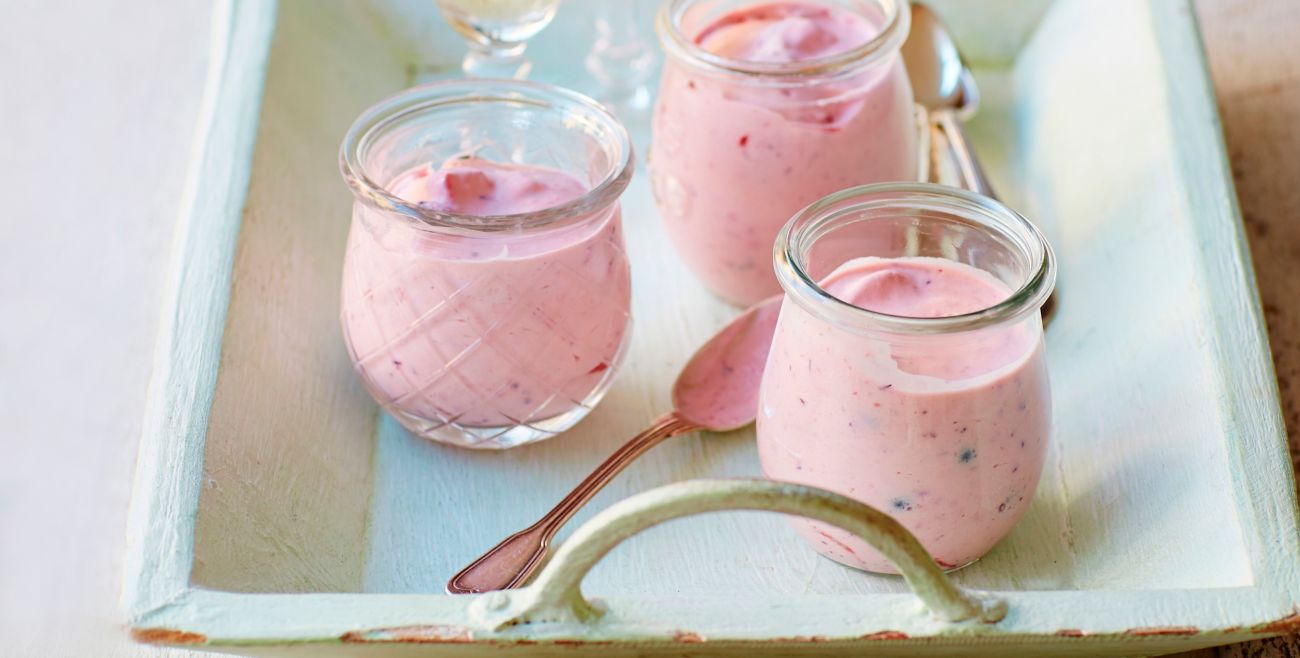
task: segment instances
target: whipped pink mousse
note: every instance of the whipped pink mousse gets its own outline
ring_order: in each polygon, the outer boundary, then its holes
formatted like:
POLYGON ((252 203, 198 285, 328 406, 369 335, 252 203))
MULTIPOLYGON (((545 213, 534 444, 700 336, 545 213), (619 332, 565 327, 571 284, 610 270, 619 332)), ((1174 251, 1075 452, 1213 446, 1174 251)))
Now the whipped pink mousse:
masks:
POLYGON ((695 42, 711 53, 733 60, 752 62, 795 62, 828 57, 863 45, 877 33, 878 29, 858 14, 818 4, 792 2, 750 5, 726 14, 695 35, 695 42))
MULTIPOLYGON (((441 422, 473 427, 513 426, 550 418, 595 401, 588 399, 617 368, 629 323, 630 279, 617 205, 602 211, 604 217, 539 231, 510 228, 497 232, 435 233, 367 214, 375 212, 359 203, 348 245, 343 284, 342 321, 353 360, 367 386, 384 407, 409 426, 441 422)), ((434 211, 482 217, 486 227, 494 216, 534 212, 559 206, 585 195, 589 187, 568 174, 544 167, 497 163, 475 157, 418 166, 395 177, 386 187, 391 194, 434 211)))
POLYGON ((389 192, 405 200, 437 211, 476 216, 491 216, 534 212, 561 205, 583 196, 589 190, 585 184, 564 172, 543 167, 494 162, 473 157, 452 159, 435 168, 432 164, 421 165, 398 176, 387 187, 389 192))
MULTIPOLYGON (((1042 469, 1050 423, 1050 394, 1040 326, 1035 320, 961 333, 915 336, 854 334, 821 320, 787 298, 763 379, 757 424, 760 456, 765 473, 771 478, 819 486, 856 498, 890 514, 912 532, 943 568, 958 568, 981 557, 1008 533, 1029 505, 1042 469)), ((927 318, 961 315, 997 305, 1012 293, 1005 284, 982 270, 946 259, 922 257, 883 258, 865 257, 846 262, 821 282, 821 287, 836 298, 864 309, 892 315, 927 318)), ((794 526, 820 553, 846 565, 875 572, 897 573, 888 561, 862 541, 839 529, 797 519, 794 526)))
MULTIPOLYGON (((688 266, 710 289, 735 304, 748 305, 781 291, 771 268, 771 246, 781 226, 798 210, 831 192, 869 182, 915 180, 917 173, 916 131, 911 87, 896 51, 876 61, 841 69, 836 75, 805 76, 796 83, 787 76, 730 74, 681 56, 667 58, 654 116, 651 173, 655 195, 668 235, 688 266)), ((740 66, 783 64, 796 69, 861 48, 881 33, 881 17, 813 1, 747 5, 724 15, 686 36, 697 48, 740 66)))

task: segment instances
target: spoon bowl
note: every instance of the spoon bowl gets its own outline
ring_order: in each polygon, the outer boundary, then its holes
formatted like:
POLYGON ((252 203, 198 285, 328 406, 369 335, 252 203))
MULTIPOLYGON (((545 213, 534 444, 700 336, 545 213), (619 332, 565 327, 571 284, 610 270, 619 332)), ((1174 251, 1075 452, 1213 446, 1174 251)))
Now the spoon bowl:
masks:
POLYGON ((913 3, 911 7, 911 25, 909 34, 901 49, 908 75, 916 101, 928 109, 950 108, 955 109, 962 106, 967 82, 963 78, 967 68, 954 42, 938 16, 924 4, 913 3))
POLYGON ((758 403, 758 389, 779 316, 781 296, 775 296, 751 307, 724 327, 699 348, 683 368, 673 387, 672 400, 676 414, 703 429, 720 432, 738 429, 754 422, 758 403))

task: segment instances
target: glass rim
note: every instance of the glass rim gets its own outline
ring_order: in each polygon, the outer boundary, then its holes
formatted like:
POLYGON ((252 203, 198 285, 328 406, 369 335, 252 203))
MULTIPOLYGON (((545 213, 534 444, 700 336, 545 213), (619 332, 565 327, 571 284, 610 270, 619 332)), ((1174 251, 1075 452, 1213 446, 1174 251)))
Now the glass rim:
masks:
POLYGON ((724 57, 711 53, 698 45, 680 30, 680 20, 686 8, 700 0, 665 0, 656 16, 656 31, 667 54, 710 72, 798 81, 805 78, 837 75, 854 72, 899 51, 910 29, 910 6, 908 0, 872 0, 886 12, 886 20, 879 33, 861 46, 829 56, 792 62, 751 62, 724 57))
POLYGON ((340 146, 339 157, 341 174, 358 199, 379 209, 404 215, 429 228, 454 228, 480 232, 546 226, 565 219, 593 214, 616 202, 629 184, 634 172, 633 146, 626 128, 607 108, 587 96, 565 88, 541 82, 507 79, 461 79, 429 83, 404 90, 369 107, 351 124, 340 146), (445 108, 466 103, 498 103, 521 104, 570 112, 606 131, 614 141, 613 163, 608 174, 583 195, 569 202, 530 212, 495 215, 478 215, 439 211, 409 202, 391 193, 367 174, 363 159, 366 150, 376 136, 395 123, 445 108))
POLYGON ((801 210, 784 225, 777 237, 773 252, 774 266, 778 280, 787 296, 816 317, 840 326, 847 324, 891 333, 908 334, 941 334, 971 331, 1017 320, 1041 308, 1053 291, 1056 277, 1056 262, 1054 252, 1044 236, 1029 220, 997 200, 966 190, 930 183, 876 183, 848 188, 824 197, 801 210), (991 306, 964 314, 930 318, 903 316, 868 310, 835 297, 810 276, 798 252, 806 239, 819 239, 818 229, 847 212, 905 207, 922 202, 929 207, 951 212, 1012 239, 1025 247, 1030 260, 1029 275, 1007 298, 991 306))

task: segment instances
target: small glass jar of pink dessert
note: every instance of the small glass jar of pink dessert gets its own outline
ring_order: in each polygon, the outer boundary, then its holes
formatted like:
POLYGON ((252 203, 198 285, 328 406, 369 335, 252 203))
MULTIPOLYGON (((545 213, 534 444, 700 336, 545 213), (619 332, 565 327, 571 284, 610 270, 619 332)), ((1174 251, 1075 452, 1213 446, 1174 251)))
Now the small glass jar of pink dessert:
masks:
MULTIPOLYGON (((757 427, 760 458, 767 477, 822 487, 856 498, 892 515, 919 539, 942 568, 954 570, 977 560, 1007 535, 1030 504, 1042 470, 1049 438, 1051 400, 1039 309, 1054 289, 1055 257, 1040 232, 1023 217, 994 200, 965 191, 928 184, 878 184, 848 189, 816 202, 796 215, 781 231, 774 250, 775 270, 786 295, 762 383, 757 427)), ((795 527, 817 551, 841 563, 869 571, 895 573, 889 562, 859 539, 825 524, 796 520, 795 527)))
POLYGON ((771 245, 782 225, 799 209, 837 190, 864 183, 918 180, 917 126, 912 90, 898 51, 908 32, 910 16, 906 0, 667 0, 658 18, 658 33, 666 58, 654 112, 650 167, 653 192, 667 233, 684 262, 713 292, 733 303, 746 306, 780 291, 769 264, 771 245))
POLYGON ((425 438, 472 448, 506 448, 554 436, 582 419, 607 391, 625 353, 630 327, 630 277, 618 200, 633 174, 632 149, 625 128, 599 104, 573 92, 536 82, 475 80, 440 83, 411 89, 371 107, 352 125, 341 147, 341 170, 355 197, 342 283, 342 322, 347 348, 366 387, 380 405, 410 431, 425 438))

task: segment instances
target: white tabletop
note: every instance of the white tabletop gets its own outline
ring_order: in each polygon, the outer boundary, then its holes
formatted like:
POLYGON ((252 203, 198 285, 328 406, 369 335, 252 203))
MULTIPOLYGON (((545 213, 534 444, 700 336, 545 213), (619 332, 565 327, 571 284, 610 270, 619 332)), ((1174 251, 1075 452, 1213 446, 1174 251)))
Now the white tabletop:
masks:
MULTIPOLYGON (((0 654, 21 658, 75 656, 132 657, 205 655, 135 646, 124 634, 118 599, 125 522, 159 306, 163 269, 172 239, 207 63, 210 4, 200 1, 111 3, 100 0, 8 0, 0 5, 0 187, 7 209, 0 214, 0 418, 7 423, 0 436, 7 458, 0 461, 0 654)), ((1258 145, 1241 126, 1270 127, 1270 117, 1292 116, 1282 105, 1300 106, 1294 78, 1265 42, 1252 49, 1224 47, 1248 40, 1235 37, 1279 25, 1276 13, 1296 14, 1290 0, 1235 4, 1230 0, 1198 0, 1217 74, 1249 68, 1275 83, 1252 79, 1252 85, 1274 110, 1243 117, 1233 75, 1218 80, 1231 140, 1258 145), (1248 55, 1262 63, 1262 68, 1244 65, 1248 55)), ((1278 264, 1254 245, 1266 302, 1279 291, 1278 264)), ((1262 175, 1245 182, 1238 180, 1249 225, 1254 194, 1277 200, 1262 175)), ((1197 653, 1203 656, 1286 650, 1287 639, 1197 653)), ((1294 132, 1282 131, 1283 141, 1295 144, 1294 132)), ((1270 324, 1285 320, 1274 312, 1270 324)))
POLYGON ((0 186, 6 209, 0 213, 0 416, 6 457, 0 463, 0 639, 0 655, 22 658, 76 656, 201 656, 133 645, 122 630, 118 602, 125 523, 158 312, 164 265, 171 243, 206 70, 211 9, 207 2, 104 2, 99 0, 15 1, 0 3, 0 186))

